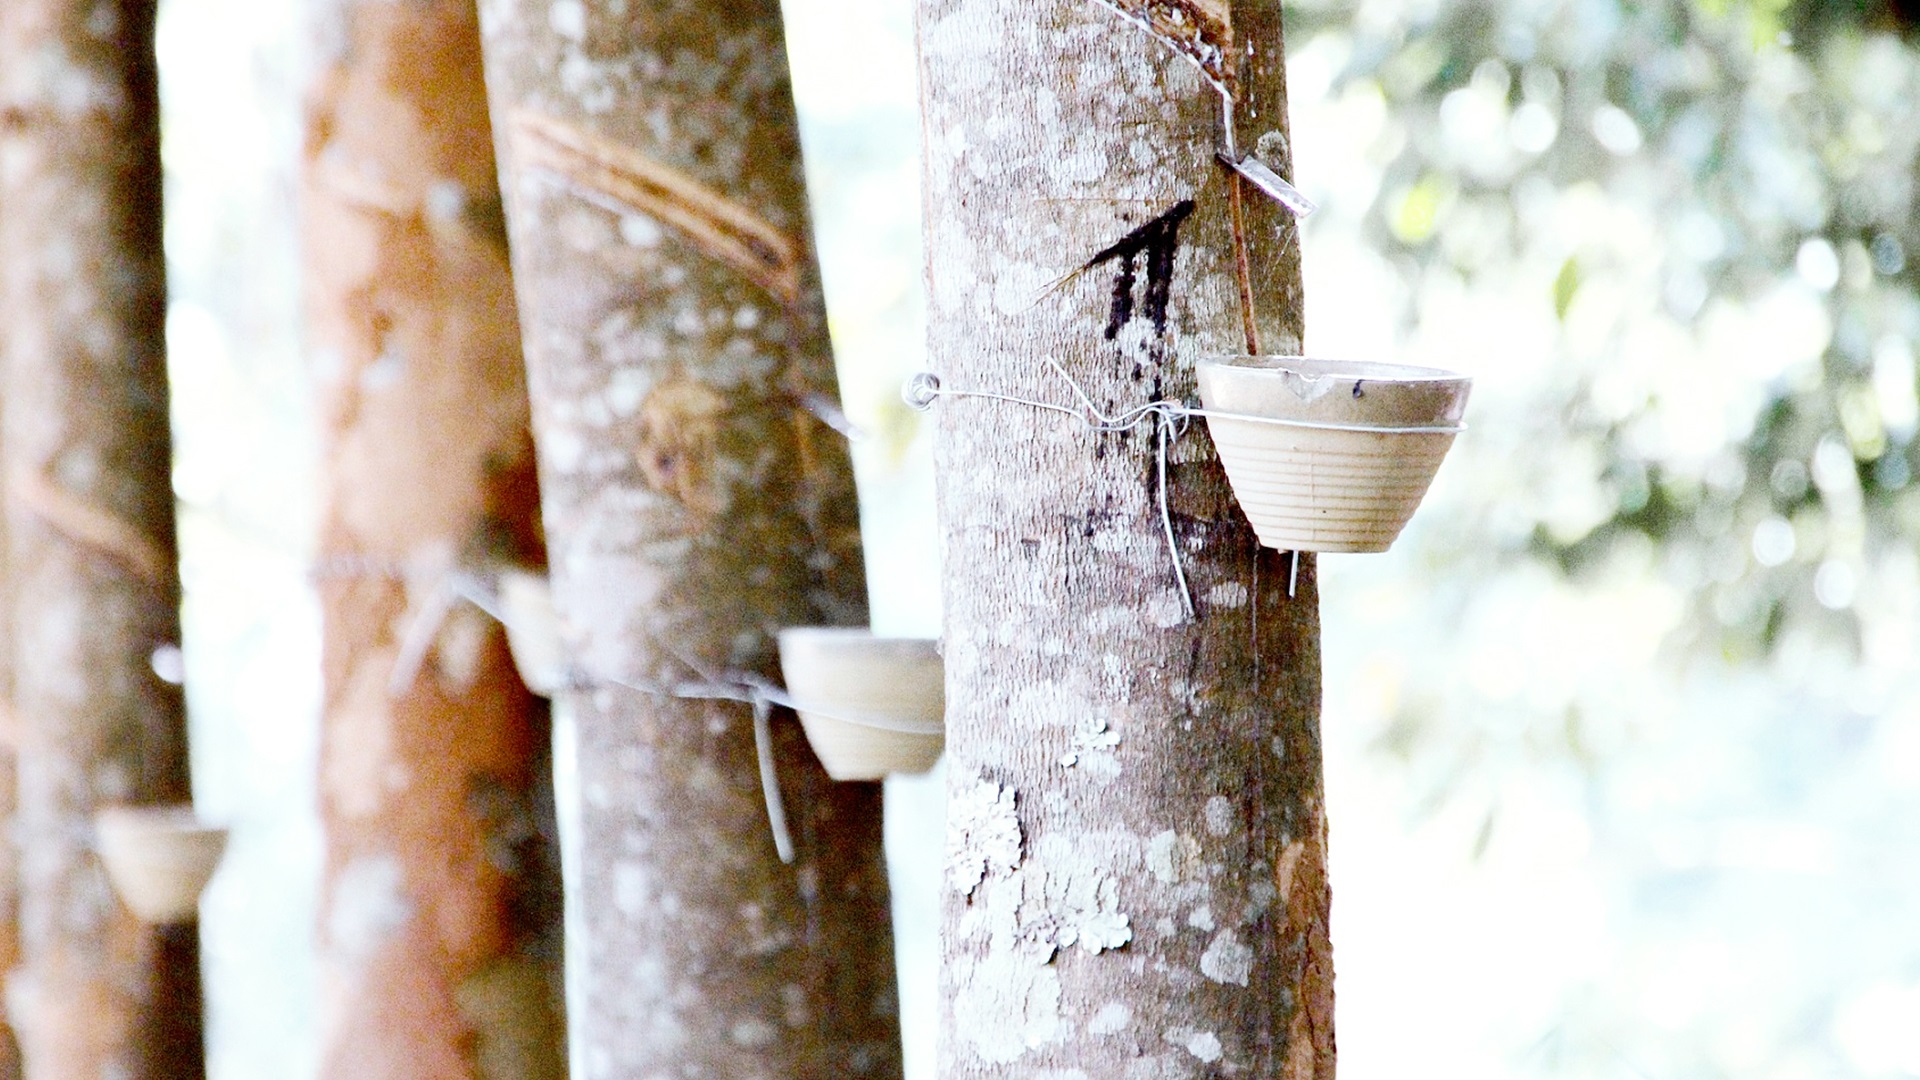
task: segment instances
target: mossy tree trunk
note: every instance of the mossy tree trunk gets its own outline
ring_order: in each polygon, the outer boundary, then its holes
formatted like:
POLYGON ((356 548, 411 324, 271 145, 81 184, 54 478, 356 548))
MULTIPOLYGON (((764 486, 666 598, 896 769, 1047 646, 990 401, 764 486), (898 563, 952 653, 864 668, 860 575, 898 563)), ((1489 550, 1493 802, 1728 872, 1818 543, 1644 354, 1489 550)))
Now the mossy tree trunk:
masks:
POLYGON ((566 1073, 559 993, 557 868, 540 854, 535 792, 545 792, 547 714, 517 679, 499 627, 449 592, 463 574, 479 587, 498 565, 541 561, 527 405, 473 0, 332 0, 309 104, 304 187, 308 332, 323 397, 324 516, 321 569, 325 695, 321 794, 327 853, 320 941, 323 969, 322 1075, 337 1080, 557 1080, 566 1073))
MULTIPOLYGON (((1318 628, 1313 559, 1301 559, 1296 595, 1288 595, 1289 559, 1257 546, 1199 422, 1173 443, 1168 473, 1172 527, 1198 614, 1185 615, 1159 510, 1155 427, 1100 434, 1066 416, 1006 402, 947 396, 934 404, 945 575, 950 779, 948 877, 943 908, 943 1077, 1328 1077, 1334 1072, 1332 986, 1320 749, 1318 628)), ((988 390, 1071 405, 1070 391, 1044 363, 1054 358, 1109 412, 1161 398, 1193 399, 1195 360, 1208 353, 1298 351, 1301 309, 1294 223, 1215 159, 1218 83, 1232 91, 1241 146, 1287 173, 1279 0, 1127 0, 1121 3, 1024 4, 1013 0, 921 0, 919 19, 925 144, 931 365, 947 390, 988 390)))
POLYGON ((700 671, 776 674, 772 634, 786 624, 864 624, 866 606, 851 473, 844 444, 806 408, 812 396, 835 396, 777 3, 771 0, 501 2, 483 4, 488 76, 505 177, 556 603, 587 684, 569 702, 577 717, 579 864, 571 1012, 580 1077, 897 1077, 900 1061, 878 785, 828 782, 791 719, 775 718, 775 751, 797 856, 790 867, 778 860, 760 795, 750 709, 737 703, 684 700, 622 686, 678 684, 700 671))
POLYGON ((91 846, 92 812, 102 804, 180 802, 189 797, 182 693, 157 675, 152 656, 179 641, 179 605, 163 332, 166 312, 153 0, 11 0, 0 7, 0 366, 5 388, 0 443, 5 458, 8 617, 3 636, 11 655, 11 712, 19 724, 20 964, 7 979, 7 1007, 34 1080, 96 1080, 104 1076, 173 1080, 202 1074, 196 940, 192 926, 158 930, 141 924, 117 902, 91 846))

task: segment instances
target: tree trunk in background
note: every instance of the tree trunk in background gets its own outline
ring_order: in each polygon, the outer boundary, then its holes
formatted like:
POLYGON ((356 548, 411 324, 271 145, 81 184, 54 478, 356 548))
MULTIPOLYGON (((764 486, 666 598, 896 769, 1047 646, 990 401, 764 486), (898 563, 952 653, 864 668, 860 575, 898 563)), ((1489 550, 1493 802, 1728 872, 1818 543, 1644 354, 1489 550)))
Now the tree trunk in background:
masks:
MULTIPOLYGON (((1008 402, 946 397, 934 404, 945 570, 949 743, 948 879, 943 906, 943 1077, 1244 1077, 1331 1078, 1333 1004, 1320 752, 1317 601, 1311 557, 1301 560, 1297 595, 1288 596, 1288 558, 1257 546, 1198 421, 1173 446, 1169 476, 1173 527, 1199 615, 1185 620, 1156 503, 1155 429, 1100 435, 1067 417, 1008 402)), ((1287 173, 1279 0, 1128 0, 1155 33, 1095 2, 1032 5, 1012 0, 921 0, 919 26, 925 131, 931 362, 944 387, 1072 403, 1043 358, 1057 359, 1107 412, 1162 398, 1193 399, 1195 359, 1209 353, 1298 351, 1302 312, 1293 224, 1213 158, 1220 99, 1193 60, 1236 89, 1239 142, 1287 173)))
MULTIPOLYGON (((19 965, 21 957, 19 934, 19 856, 17 842, 0 843, 0 972, 11 972, 19 965)), ((4 703, 10 700, 10 690, 5 683, 0 683, 0 725, 4 725, 4 744, 0 746, 0 828, 5 828, 10 836, 16 836, 18 772, 17 744, 18 722, 4 703)), ((0 1025, 0 1080, 21 1080, 23 1068, 18 1041, 10 1025, 0 1025)), ((0 592, 0 611, 8 610, 4 594, 0 592)), ((10 655, 0 655, 0 664, 10 660, 10 655)), ((6 564, 0 554, 0 568, 6 564)), ((0 258, 4 258, 4 248, 0 248, 0 258)), ((0 580, 0 589, 4 589, 4 580, 0 580)))
POLYGON ((483 5, 489 83, 503 157, 557 606, 590 686, 577 694, 580 849, 574 955, 573 1042, 582 1077, 887 1077, 901 1072, 878 784, 829 783, 790 718, 776 718, 775 749, 798 858, 791 867, 777 860, 757 779, 750 712, 744 705, 676 699, 609 684, 608 676, 649 685, 681 682, 697 668, 774 674, 773 632, 786 624, 863 624, 865 601, 855 498, 845 445, 802 406, 835 386, 814 260, 778 4, 774 1, 497 3, 483 5))
POLYGON ((189 798, 181 692, 157 677, 151 658, 158 647, 179 642, 179 608, 163 332, 166 313, 153 0, 9 0, 0 7, 0 337, 10 613, 4 636, 12 658, 12 714, 18 718, 21 964, 7 979, 7 1005, 34 1080, 201 1076, 196 939, 191 927, 155 931, 119 906, 91 849, 91 815, 100 804, 180 802, 189 798))
MULTIPOLYGON (((0 973, 11 973, 21 961, 19 933, 19 853, 17 819, 19 720, 12 711, 11 650, 0 645, 0 828, 4 828, 6 839, 0 842, 0 973)), ((10 1024, 0 1024, 0 1080, 22 1080, 23 1068, 18 1041, 10 1024)), ((12 612, 6 558, 4 517, 0 515, 0 613, 12 612)), ((0 208, 0 262, 6 259, 10 251, 5 234, 4 210, 0 208)), ((0 372, 5 370, 6 349, 4 330, 0 330, 0 372)), ((5 293, 0 290, 0 312, 6 312, 5 293)), ((0 185, 5 185, 4 164, 0 164, 0 185)), ((5 282, 4 271, 0 271, 0 283, 5 282)))
POLYGON ((328 855, 320 937, 323 973, 322 1075, 337 1080, 559 1079, 565 1072, 558 961, 557 874, 537 854, 534 803, 548 730, 546 714, 517 679, 500 630, 473 606, 444 602, 452 575, 541 560, 525 387, 472 0, 336 0, 308 116, 304 206, 309 334, 323 393, 324 516, 321 569, 325 695, 321 792, 328 855), (413 671, 403 655, 412 630, 431 635, 432 648, 413 671))
MULTIPOLYGON (((5 828, 7 840, 0 841, 0 973, 11 972, 20 964, 19 915, 19 856, 17 814, 19 722, 11 708, 11 651, 0 645, 0 828, 5 828)), ((0 1080, 22 1080, 23 1068, 18 1041, 10 1024, 0 1024, 0 1080)), ((0 517, 0 612, 11 612, 6 568, 4 519, 0 517)), ((3 223, 0 223, 0 261, 8 257, 3 223)), ((5 338, 0 335, 0 370, 5 370, 5 338)), ((6 311, 4 294, 0 292, 0 311, 6 311)), ((0 185, 4 185, 4 174, 0 172, 0 185)))

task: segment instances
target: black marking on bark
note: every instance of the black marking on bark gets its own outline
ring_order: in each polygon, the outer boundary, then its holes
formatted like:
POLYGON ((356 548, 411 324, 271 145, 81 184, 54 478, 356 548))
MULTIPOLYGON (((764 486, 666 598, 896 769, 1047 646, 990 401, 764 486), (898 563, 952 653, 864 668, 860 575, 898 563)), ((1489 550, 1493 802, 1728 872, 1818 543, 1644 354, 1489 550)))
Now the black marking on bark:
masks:
POLYGON ((1141 311, 1152 321, 1157 336, 1165 332, 1177 248, 1179 227, 1195 208, 1194 200, 1182 199, 1161 214, 1132 231, 1082 264, 1076 274, 1115 260, 1118 264, 1105 336, 1110 341, 1141 311), (1147 281, 1137 310, 1133 290, 1137 280, 1137 262, 1145 256, 1147 281))
MULTIPOLYGON (((1190 635, 1190 645, 1186 679, 1189 686, 1197 685, 1201 664, 1204 635, 1196 632, 1190 635)), ((1196 719, 1193 707, 1193 698, 1182 694, 1183 706, 1183 718, 1190 720, 1196 719)))
POLYGON ((1136 280, 1135 254, 1131 252, 1120 254, 1120 268, 1115 279, 1108 325, 1104 334, 1109 341, 1116 336, 1118 329, 1131 319, 1133 311, 1133 290, 1136 280))

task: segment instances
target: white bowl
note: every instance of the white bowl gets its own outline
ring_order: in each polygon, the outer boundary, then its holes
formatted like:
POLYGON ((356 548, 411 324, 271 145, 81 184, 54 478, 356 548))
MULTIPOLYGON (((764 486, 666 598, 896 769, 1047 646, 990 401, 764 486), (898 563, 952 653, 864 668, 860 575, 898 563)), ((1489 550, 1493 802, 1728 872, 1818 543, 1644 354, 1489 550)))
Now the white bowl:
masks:
POLYGON ((498 599, 511 655, 523 683, 536 695, 549 697, 566 688, 567 676, 566 656, 548 579, 545 575, 525 570, 510 569, 499 572, 498 599))
POLYGON ((1234 491, 1262 544, 1279 550, 1323 552, 1374 552, 1387 550, 1416 510, 1461 426, 1472 379, 1449 371, 1421 367, 1287 357, 1234 356, 1199 363, 1197 374, 1208 426, 1234 491))
POLYGON ((131 911, 147 923, 166 924, 190 921, 197 916, 198 898, 220 862, 227 842, 228 831, 199 822, 190 806, 163 806, 155 807, 108 807, 95 813, 97 848, 114 888, 131 911))
POLYGON ((799 627, 780 631, 778 643, 785 684, 809 740, 830 777, 837 780, 877 780, 891 773, 924 773, 935 764, 944 746, 944 666, 931 639, 877 638, 866 629, 799 627))

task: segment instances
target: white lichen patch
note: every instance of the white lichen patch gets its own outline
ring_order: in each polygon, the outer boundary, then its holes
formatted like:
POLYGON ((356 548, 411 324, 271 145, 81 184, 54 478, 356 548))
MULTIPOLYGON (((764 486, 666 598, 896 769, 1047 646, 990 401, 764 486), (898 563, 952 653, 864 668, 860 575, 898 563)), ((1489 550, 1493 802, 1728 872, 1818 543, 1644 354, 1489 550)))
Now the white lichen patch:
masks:
POLYGON ((749 1016, 736 1021, 729 1030, 729 1037, 736 1045, 756 1049, 771 1045, 779 1036, 779 1031, 775 1026, 756 1016, 749 1016))
POLYGON ((651 217, 641 213, 626 213, 619 218, 618 231, 623 241, 629 245, 637 248, 648 249, 657 247, 665 237, 665 229, 651 217))
MULTIPOLYGON (((1277 896, 1277 889, 1271 880, 1261 877, 1254 880, 1248 887, 1248 902, 1245 909, 1245 919, 1250 922, 1266 912, 1272 905, 1277 896)), ((1265 863, 1259 863, 1253 868, 1257 874, 1266 871, 1265 863)))
POLYGON ((797 984, 786 984, 781 987, 784 1020, 787 1026, 796 1029, 806 1027, 812 1020, 812 1011, 808 1003, 808 996, 805 988, 797 984))
POLYGON ((1149 871, 1161 883, 1170 885, 1193 879, 1204 873, 1203 853, 1201 845, 1193 838, 1179 834, 1173 830, 1167 830, 1153 836, 1148 842, 1146 859, 1149 871))
POLYGON ((1290 156, 1290 150, 1286 134, 1279 130, 1269 130, 1261 134, 1255 141, 1254 154, 1276 171, 1284 171, 1290 156))
POLYGON ((1237 826, 1237 816, 1233 802, 1226 797, 1217 795, 1208 799, 1204 809, 1204 814, 1208 832, 1215 837, 1230 836, 1237 826))
POLYGON ((1088 1024, 1088 1032, 1097 1035, 1111 1035, 1125 1030, 1132 1018, 1131 1009, 1125 1004, 1117 1000, 1102 1005, 1088 1024))
POLYGON ((1305 843, 1296 840, 1288 844, 1279 858, 1274 877, 1280 898, 1291 896, 1294 875, 1299 862, 1305 851, 1305 843))
POLYGON ((1212 1032, 1199 1032, 1188 1037, 1184 1044, 1189 1053, 1203 1062, 1211 1063, 1219 1060, 1223 1054, 1223 1046, 1218 1037, 1212 1032))
POLYGON ((587 13, 585 4, 580 0, 556 0, 548 10, 548 20, 550 28, 561 37, 571 41, 578 42, 585 39, 587 31, 587 13))
POLYGON ((1184 597, 1176 590, 1170 589, 1148 600, 1146 607, 1146 614, 1149 621, 1158 628, 1165 629, 1180 625, 1187 620, 1184 597))
POLYGON ((1118 949, 1132 940, 1132 933, 1128 918, 1124 913, 1110 910, 1093 910, 1076 913, 1079 918, 1063 927, 1055 941, 1062 947, 1078 944, 1084 949, 1096 954, 1106 949, 1118 949))
POLYGON ((971 783, 957 785, 948 808, 946 875, 949 886, 970 898, 981 882, 993 871, 1011 872, 1019 863, 1022 837, 1016 809, 1015 792, 992 781, 977 779, 971 783))
POLYGON ((1060 984, 1057 972, 1048 962, 1051 949, 1013 942, 1010 934, 996 933, 985 957, 970 969, 969 976, 954 996, 955 1029, 979 1058, 991 1064, 1008 1064, 1029 1051, 1056 1041, 1061 1035, 1060 984))
POLYGON ((751 956, 768 956, 789 948, 794 942, 794 936, 790 930, 768 919, 762 906, 756 902, 741 905, 738 935, 741 954, 751 956))
POLYGON ((623 916, 636 919, 645 914, 649 897, 644 866, 636 862, 622 861, 615 864, 610 875, 615 907, 623 916))
POLYGON ((1217 934, 1203 953, 1200 960, 1200 968, 1203 975, 1217 983, 1249 986, 1254 958, 1253 950, 1242 941, 1234 929, 1226 929, 1217 934))
POLYGON ((1119 733, 1111 731, 1107 720, 1100 717, 1085 717, 1076 724, 1070 749, 1060 760, 1061 766, 1069 768, 1084 765, 1102 778, 1109 780, 1117 776, 1120 770, 1112 751, 1121 743, 1119 733))
POLYGON ((1020 936, 1064 949, 1075 945, 1094 954, 1126 945, 1133 937, 1129 917, 1119 909, 1118 886, 1103 844, 1076 845, 1062 836, 1050 835, 1041 840, 1034 860, 1018 874, 1021 892, 1017 920, 1020 936))
POLYGON ((1186 920, 1188 926, 1207 932, 1214 930, 1216 925, 1214 916, 1210 906, 1203 904, 1192 911, 1186 920))
MULTIPOLYGON (((964 981, 952 989, 956 1024, 974 1053, 989 1063, 1005 1064, 1036 1048, 1066 1037, 1071 1028, 1060 1012, 1060 982, 1053 963, 1060 950, 1075 947, 1096 955, 1128 945, 1133 939, 1131 920, 1121 908, 1117 867, 1138 865, 1140 842, 1129 833, 1117 832, 1069 835, 1049 834, 1032 841, 1024 860, 995 872, 993 861, 975 857, 964 861, 962 876, 950 879, 974 900, 956 924, 955 941, 985 942, 985 953, 974 964, 954 969, 964 981)), ((975 819, 1001 816, 1001 788, 983 781, 965 788, 975 819)))
POLYGON ((346 864, 339 872, 328 900, 327 943, 332 957, 358 963, 372 956, 382 943, 412 920, 417 907, 407 891, 404 871, 398 860, 389 854, 358 858, 346 864))
POLYGON ((1249 599, 1249 591, 1246 586, 1239 582, 1225 582, 1214 586, 1206 593, 1206 600, 1209 606, 1227 609, 1243 607, 1249 599))

